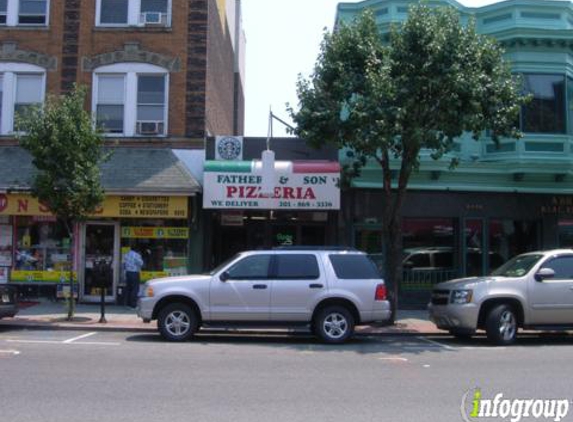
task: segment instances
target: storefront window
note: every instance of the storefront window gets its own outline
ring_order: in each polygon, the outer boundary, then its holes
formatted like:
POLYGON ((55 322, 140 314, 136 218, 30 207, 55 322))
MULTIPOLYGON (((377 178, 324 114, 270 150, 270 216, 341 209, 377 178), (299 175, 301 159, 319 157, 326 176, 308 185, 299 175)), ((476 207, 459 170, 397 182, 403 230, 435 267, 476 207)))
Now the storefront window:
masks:
POLYGON ((525 92, 533 95, 532 101, 528 104, 522 107, 522 129, 524 132, 537 133, 565 133, 566 120, 565 115, 565 77, 561 75, 525 74, 523 77, 524 88, 525 92))
POLYGON ((494 270, 511 258, 519 254, 537 249, 537 226, 534 222, 507 220, 491 220, 489 226, 489 272, 494 270))
POLYGON ((455 240, 455 228, 453 219, 439 218, 409 218, 403 220, 403 282, 401 288, 403 293, 407 293, 411 300, 427 302, 427 294, 435 284, 450 279, 455 278, 458 274, 457 267, 458 257, 455 240))
POLYGON ((127 252, 130 245, 141 254, 144 262, 141 277, 142 281, 158 276, 186 275, 188 271, 188 251, 189 229, 186 225, 186 221, 176 220, 164 220, 144 221, 138 220, 136 224, 132 221, 125 220, 121 224, 121 247, 122 257, 127 252))
POLYGON ((559 242, 559 247, 566 248, 573 248, 573 220, 561 220, 558 222, 559 242))
POLYGON ((71 267, 70 244, 70 240, 65 229, 54 221, 41 217, 15 217, 16 231, 16 244, 15 257, 13 265, 13 270, 20 271, 45 271, 52 272, 69 271, 71 267))

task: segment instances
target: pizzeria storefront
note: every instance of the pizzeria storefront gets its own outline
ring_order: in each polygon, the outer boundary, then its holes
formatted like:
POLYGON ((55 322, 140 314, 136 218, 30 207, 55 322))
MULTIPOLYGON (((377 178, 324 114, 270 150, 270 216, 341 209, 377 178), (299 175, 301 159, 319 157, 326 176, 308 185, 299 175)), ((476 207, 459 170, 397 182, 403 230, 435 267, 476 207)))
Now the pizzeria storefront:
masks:
POLYGON ((205 267, 210 268, 243 250, 267 248, 278 246, 320 246, 336 244, 338 213, 340 206, 340 168, 335 151, 331 154, 336 160, 330 160, 328 153, 318 154, 308 149, 302 140, 288 139, 273 143, 278 158, 274 163, 270 192, 265 192, 261 152, 264 148, 264 142, 257 138, 245 138, 239 147, 246 152, 243 160, 209 159, 209 142, 203 176, 203 207, 205 211, 205 267), (308 155, 314 154, 317 159, 289 160, 298 149, 308 155))
POLYGON ((161 276, 184 274, 188 272, 189 240, 189 196, 107 196, 103 204, 89 220, 74 227, 74 242, 71 241, 65 228, 34 198, 26 194, 0 194, 0 283, 10 283, 18 286, 21 295, 60 298, 69 294, 69 276, 71 268, 78 283, 75 293, 84 302, 99 301, 101 291, 95 286, 94 267, 103 263, 108 268, 109 286, 105 293, 106 301, 113 302, 122 299, 121 259, 130 244, 141 252, 145 263, 142 272, 142 281, 161 276))

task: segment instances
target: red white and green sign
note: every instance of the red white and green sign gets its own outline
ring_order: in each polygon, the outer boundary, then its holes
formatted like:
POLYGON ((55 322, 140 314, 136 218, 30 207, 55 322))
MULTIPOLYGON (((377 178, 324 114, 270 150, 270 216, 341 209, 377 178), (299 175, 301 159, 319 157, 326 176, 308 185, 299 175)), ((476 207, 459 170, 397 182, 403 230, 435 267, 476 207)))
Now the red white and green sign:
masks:
POLYGON ((340 167, 338 162, 328 161, 275 161, 274 190, 270 195, 262 191, 263 173, 261 160, 251 161, 206 161, 204 170, 203 207, 207 209, 235 209, 304 210, 340 210, 340 167))

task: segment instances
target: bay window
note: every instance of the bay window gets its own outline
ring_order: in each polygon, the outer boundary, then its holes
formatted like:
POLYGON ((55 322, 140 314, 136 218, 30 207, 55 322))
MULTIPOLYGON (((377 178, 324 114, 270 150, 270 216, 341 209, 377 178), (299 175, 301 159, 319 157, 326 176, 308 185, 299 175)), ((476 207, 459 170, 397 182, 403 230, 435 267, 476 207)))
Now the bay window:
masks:
POLYGON ((530 103, 522 107, 521 116, 521 127, 523 132, 530 133, 547 133, 562 134, 566 133, 566 122, 565 111, 566 103, 565 78, 563 75, 541 74, 523 74, 524 89, 526 93, 532 94, 533 97, 530 103))

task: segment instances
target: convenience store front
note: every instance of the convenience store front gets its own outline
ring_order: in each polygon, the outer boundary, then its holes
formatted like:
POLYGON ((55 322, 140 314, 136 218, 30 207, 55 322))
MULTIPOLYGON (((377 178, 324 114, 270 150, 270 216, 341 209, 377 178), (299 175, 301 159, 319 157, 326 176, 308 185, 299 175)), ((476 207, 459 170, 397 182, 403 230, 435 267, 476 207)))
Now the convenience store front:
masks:
POLYGON ((107 196, 100 209, 88 220, 74 227, 74 245, 70 239, 64 227, 34 198, 28 194, 0 194, 0 282, 18 285, 21 295, 28 296, 64 297, 68 292, 69 272, 72 267, 79 286, 75 292, 83 302, 100 301, 100 289, 96 287, 94 270, 97 265, 105 264, 109 287, 105 293, 107 302, 121 301, 122 283, 121 258, 130 245, 141 253, 145 263, 142 272, 142 282, 155 277, 184 274, 188 273, 189 241, 189 196, 107 196))

